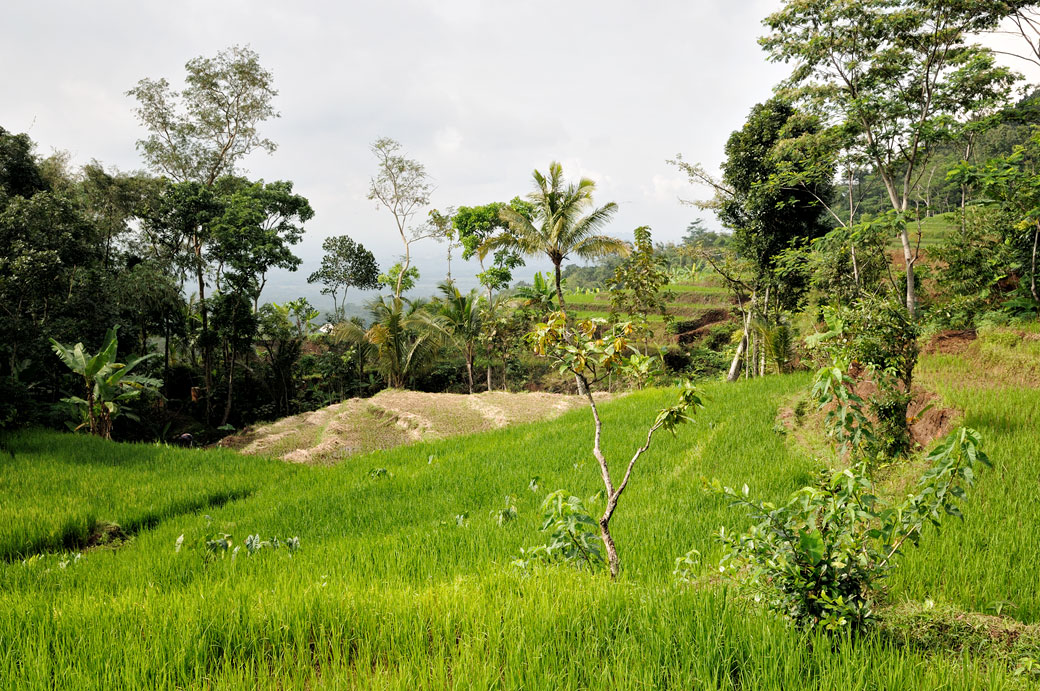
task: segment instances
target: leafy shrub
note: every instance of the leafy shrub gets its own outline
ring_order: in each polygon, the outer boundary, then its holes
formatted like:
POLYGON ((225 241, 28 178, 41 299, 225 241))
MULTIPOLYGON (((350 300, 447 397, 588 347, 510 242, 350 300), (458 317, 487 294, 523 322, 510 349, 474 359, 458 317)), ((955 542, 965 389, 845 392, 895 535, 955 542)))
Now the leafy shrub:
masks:
POLYGON ((846 372, 861 370, 861 378, 871 378, 877 387, 877 393, 872 399, 872 411, 882 432, 875 441, 876 447, 885 457, 896 457, 907 454, 911 447, 907 417, 907 411, 912 398, 913 375, 919 354, 918 338, 921 330, 909 317, 902 305, 882 299, 864 298, 855 303, 852 308, 826 309, 824 315, 830 330, 806 339, 809 347, 826 354, 832 366, 846 372))
POLYGON ((549 533, 549 539, 545 544, 521 551, 521 556, 512 563, 524 570, 533 563, 554 563, 561 562, 592 570, 605 564, 602 549, 602 540, 598 534, 599 523, 589 515, 582 500, 561 489, 549 494, 542 504, 544 519, 541 530, 549 533))
POLYGON ((714 377, 726 371, 729 365, 729 358, 724 354, 703 346, 696 346, 689 349, 689 364, 685 372, 692 377, 714 377))
POLYGON ((915 492, 897 506, 886 506, 877 497, 864 462, 840 472, 825 472, 815 486, 800 489, 784 505, 753 501, 746 484, 739 493, 714 481, 713 490, 750 509, 757 522, 746 533, 733 537, 722 531, 719 536, 730 551, 722 560, 722 569, 746 575, 758 598, 763 596, 771 609, 806 628, 822 627, 828 631, 859 630, 871 624, 881 585, 905 543, 918 544, 924 524, 940 525, 944 515, 961 516, 957 503, 965 498, 979 464, 990 465, 976 431, 960 427, 927 456, 931 468, 921 477, 915 492))

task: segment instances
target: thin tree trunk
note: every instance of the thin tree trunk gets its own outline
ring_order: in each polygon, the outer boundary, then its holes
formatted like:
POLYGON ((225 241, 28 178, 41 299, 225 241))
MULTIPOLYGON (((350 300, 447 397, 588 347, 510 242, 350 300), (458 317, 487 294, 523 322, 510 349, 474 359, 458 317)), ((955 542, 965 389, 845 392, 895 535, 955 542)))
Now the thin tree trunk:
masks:
POLYGON ((232 398, 233 380, 236 357, 236 351, 231 349, 230 363, 228 367, 228 374, 227 381, 228 389, 224 411, 221 422, 221 426, 226 425, 229 418, 232 406, 232 398))
POLYGON ((747 332, 745 330, 737 349, 736 353, 730 367, 727 377, 727 382, 734 382, 738 380, 740 375, 740 365, 747 346, 747 332))
MULTIPOLYGON (((487 390, 492 391, 492 345, 489 340, 486 344, 487 366, 486 377, 487 375, 487 390)), ((493 296, 491 287, 487 286, 488 302, 488 313, 490 314, 492 307, 492 300, 493 296)), ((481 267, 483 272, 483 263, 481 260, 481 267)), ((503 370, 503 381, 505 377, 504 370, 503 370)))
POLYGON ((750 314, 742 310, 742 320, 743 334, 735 355, 730 367, 727 377, 727 382, 735 382, 739 380, 740 376, 740 366, 742 362, 746 360, 745 356, 748 350, 749 342, 750 314))
POLYGON ((915 262, 910 242, 909 232, 904 218, 900 233, 900 237, 903 249, 906 277, 906 300, 905 302, 909 318, 912 320, 916 318, 916 297, 914 267, 915 262))
POLYGON ((854 219, 856 210, 856 206, 854 202, 854 172, 850 165, 848 185, 849 215, 849 219, 847 228, 849 232, 850 242, 850 251, 855 285, 858 293, 860 286, 860 281, 858 265, 855 247, 855 241, 852 235, 852 229, 854 226, 854 219))
POLYGON ((465 351, 469 394, 474 394, 474 371, 473 362, 474 358, 472 345, 468 345, 465 351))
POLYGON ((759 372, 760 377, 765 376, 766 364, 768 345, 766 342, 767 335, 770 325, 768 314, 770 299, 771 284, 767 284, 764 300, 765 303, 762 310, 762 317, 765 325, 765 329, 761 335, 762 344, 761 349, 760 358, 758 362, 759 372))
POLYGON ((168 385, 170 370, 170 328, 168 315, 164 312, 163 318, 164 326, 164 378, 162 388, 163 395, 167 397, 169 392, 168 385))
MULTIPOLYGON (((395 298, 400 299, 402 284, 405 275, 410 265, 410 243, 405 239, 405 259, 404 261, 396 283, 395 292, 395 298)), ((403 230, 401 230, 402 239, 405 238, 403 230)))
POLYGON ((1030 285, 1031 293, 1035 301, 1040 302, 1038 295, 1036 277, 1038 249, 1038 242, 1040 242, 1040 220, 1036 224, 1037 228, 1034 232, 1034 239, 1031 258, 1031 276, 1030 285))
POLYGON ((850 252, 854 277, 854 281, 857 291, 860 289, 860 279, 857 259, 855 247, 855 242, 850 240, 850 252))
POLYGON ((559 311, 565 311, 565 303, 562 290, 561 269, 560 264, 554 262, 555 274, 555 282, 559 305, 559 311))
POLYGON ((202 262, 201 241, 197 235, 194 244, 198 265, 196 269, 199 293, 199 303, 201 319, 204 378, 205 396, 204 406, 205 422, 209 425, 211 411, 212 373, 212 348, 209 341, 208 322, 208 311, 205 301, 205 287, 204 266, 202 262))

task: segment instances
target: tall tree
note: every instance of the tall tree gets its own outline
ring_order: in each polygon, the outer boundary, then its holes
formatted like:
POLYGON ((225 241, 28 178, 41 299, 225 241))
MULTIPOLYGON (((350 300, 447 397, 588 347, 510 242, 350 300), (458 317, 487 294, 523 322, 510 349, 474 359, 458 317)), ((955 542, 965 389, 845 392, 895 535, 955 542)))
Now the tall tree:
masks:
POLYGON ((775 98, 753 107, 743 128, 732 133, 726 145, 726 159, 722 167, 722 183, 727 190, 716 196, 717 212, 722 224, 733 230, 733 247, 738 254, 752 263, 764 288, 774 282, 773 273, 778 255, 793 243, 801 243, 823 235, 827 229, 824 217, 825 210, 820 201, 830 198, 833 169, 820 172, 803 188, 782 188, 771 184, 771 179, 782 167, 784 151, 779 145, 785 141, 815 133, 819 128, 816 119, 799 112, 783 99, 775 98))
MULTIPOLYGON (((271 103, 276 94, 271 73, 262 68, 257 54, 248 47, 232 46, 212 58, 198 57, 186 63, 185 89, 173 91, 166 79, 143 79, 126 94, 138 100, 136 114, 150 134, 138 142, 138 147, 150 167, 176 182, 211 188, 221 177, 234 174, 241 159, 256 149, 272 152, 277 148, 274 142, 260 135, 258 126, 265 121, 278 116, 271 103)), ((201 318, 207 419, 209 415, 212 386, 212 351, 206 298, 205 263, 202 259, 202 250, 206 241, 206 231, 200 227, 191 232, 201 318)))
POLYGON ((374 142, 370 148, 378 163, 377 174, 371 178, 368 198, 376 201, 392 214, 404 247, 404 253, 400 271, 397 272, 393 298, 400 299, 403 279, 407 276, 411 261, 411 245, 417 241, 437 236, 437 228, 429 225, 410 227, 409 222, 422 207, 428 205, 433 186, 423 164, 402 154, 400 143, 390 138, 380 138, 374 142))
POLYGON ((612 202, 581 215, 593 205, 592 196, 596 185, 591 179, 583 178, 576 183, 565 183, 559 162, 551 162, 547 176, 535 170, 533 174, 536 189, 527 197, 533 207, 529 215, 510 207, 502 207, 499 217, 507 223, 508 231, 492 237, 485 245, 488 249, 513 248, 525 255, 546 255, 553 264, 560 310, 566 309, 561 282, 561 268, 563 261, 573 254, 586 259, 615 255, 626 256, 629 252, 628 245, 619 239, 597 233, 616 213, 617 205, 612 202))
POLYGON ((976 108, 979 93, 1006 90, 1015 79, 1009 71, 977 59, 986 49, 967 41, 972 34, 990 27, 1001 18, 991 3, 980 0, 785 0, 784 7, 764 20, 771 33, 761 40, 773 61, 794 63, 794 72, 784 86, 844 127, 850 146, 866 154, 884 185, 897 222, 906 275, 905 305, 911 317, 916 313, 916 286, 914 268, 918 255, 911 243, 906 216, 918 192, 934 143, 949 135, 949 126, 976 108), (976 86, 966 94, 959 88, 969 81, 976 86))
POLYGON ((185 88, 179 92, 171 89, 166 79, 143 79, 127 93, 138 101, 137 116, 151 134, 137 143, 149 166, 177 182, 195 181, 210 187, 222 176, 234 174, 239 161, 255 149, 273 152, 277 144, 259 134, 258 125, 278 115, 271 103, 276 94, 271 73, 261 67, 258 55, 247 46, 232 46, 212 58, 196 57, 186 63, 185 88))
POLYGON ((322 294, 332 295, 334 304, 334 319, 337 323, 345 320, 346 292, 351 286, 362 290, 375 289, 378 285, 379 270, 374 255, 368 250, 347 235, 327 237, 321 245, 325 253, 319 269, 309 276, 308 283, 320 283, 324 286, 321 290, 322 294), (341 290, 343 294, 343 302, 339 303, 336 298, 341 290))
MULTIPOLYGON (((500 211, 507 206, 526 217, 531 218, 532 204, 515 197, 509 204, 496 202, 474 207, 459 207, 451 220, 463 250, 462 259, 468 260, 474 257, 478 259, 481 270, 477 277, 486 292, 487 306, 489 310, 495 305, 494 292, 506 288, 512 280, 512 271, 525 263, 515 248, 503 247, 494 252, 489 264, 485 243, 494 236, 507 230, 509 225, 501 218, 500 211)), ((487 389, 492 390, 492 353, 495 345, 486 330, 484 339, 487 357, 487 389)), ((484 321, 486 327, 491 328, 497 321, 488 319, 484 321)))

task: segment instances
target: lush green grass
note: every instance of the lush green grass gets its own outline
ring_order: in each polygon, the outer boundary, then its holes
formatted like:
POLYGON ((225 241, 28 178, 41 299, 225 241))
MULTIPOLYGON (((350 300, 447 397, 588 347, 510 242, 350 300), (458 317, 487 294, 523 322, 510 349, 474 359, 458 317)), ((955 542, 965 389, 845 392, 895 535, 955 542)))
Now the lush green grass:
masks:
MULTIPOLYGON (((546 492, 562 487, 586 497, 601 485, 589 451, 591 416, 578 410, 557 420, 353 457, 337 467, 298 468, 290 474, 248 457, 239 460, 261 487, 249 497, 193 514, 171 515, 120 549, 91 551, 81 561, 61 569, 57 557, 0 566, 0 687, 9 688, 446 688, 1000 689, 1014 686, 1006 668, 967 658, 927 655, 879 635, 848 642, 801 634, 709 581, 719 549, 711 534, 721 525, 734 529, 747 525, 746 515, 698 488, 701 475, 738 485, 747 482, 758 497, 778 499, 808 481, 813 464, 773 431, 777 405, 808 384, 807 375, 706 386, 707 408, 675 437, 661 436, 641 461, 612 524, 624 566, 620 583, 563 566, 522 574, 509 565, 521 548, 540 542, 538 505, 546 492), (282 549, 206 563, 197 549, 173 550, 179 534, 187 543, 212 529, 230 532, 238 544, 247 534, 301 536, 302 549, 292 557, 282 549), (672 584, 673 560, 692 547, 704 552, 706 585, 693 589, 672 584), (500 527, 489 514, 504 505, 506 494, 515 498, 519 518, 500 527), (389 474, 374 479, 371 468, 386 468, 389 474), (534 476, 540 477, 538 492, 527 489, 534 476)), ((671 391, 646 391, 603 405, 606 452, 615 465, 630 456, 658 407, 671 401, 671 391)), ((123 451, 82 456, 78 467, 37 451, 36 464, 46 475, 94 473, 91 458, 114 458, 133 466, 132 455, 154 449, 95 443, 93 448, 123 451)), ((178 477, 183 454, 164 452, 151 467, 157 485, 178 477)), ((20 438, 16 450, 80 444, 85 440, 39 433, 20 438)), ((48 506, 76 502, 92 483, 79 482, 48 506)), ((24 466, 4 466, 4 482, 27 471, 24 466)))
POLYGON ((247 496, 269 482, 291 478, 295 469, 278 462, 258 458, 246 462, 234 452, 173 449, 154 445, 124 445, 108 443, 95 438, 53 433, 24 433, 7 440, 15 458, 0 454, 0 561, 45 550, 78 548, 87 542, 99 521, 115 523, 130 533, 176 515, 247 496))
MULTIPOLYGON (((933 216, 923 219, 919 228, 916 223, 911 223, 908 228, 912 248, 919 244, 923 251, 941 244, 957 230, 956 214, 946 213, 933 216)), ((902 246, 898 235, 889 239, 888 246, 890 250, 901 250, 902 246)))
POLYGON ((1036 563, 1040 555, 1040 531, 1037 523, 1040 500, 1040 382, 1040 329, 1035 326, 980 333, 980 338, 963 356, 941 355, 924 357, 917 376, 940 393, 946 404, 966 413, 963 423, 982 432, 994 468, 981 471, 977 487, 964 505, 965 521, 952 521, 941 531, 930 531, 919 550, 908 552, 905 564, 893 580, 897 597, 944 600, 968 611, 995 613, 1001 611, 1026 622, 1040 622, 1040 578, 1036 563))

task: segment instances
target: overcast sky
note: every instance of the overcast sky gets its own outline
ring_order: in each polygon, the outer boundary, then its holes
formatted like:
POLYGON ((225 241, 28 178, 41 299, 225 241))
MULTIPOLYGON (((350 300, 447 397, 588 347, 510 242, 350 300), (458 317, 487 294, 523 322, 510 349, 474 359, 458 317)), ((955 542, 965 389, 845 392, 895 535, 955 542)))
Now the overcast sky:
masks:
MULTIPOLYGON (((614 201, 621 207, 609 232, 629 239, 635 226, 651 225, 656 240, 676 241, 700 211, 680 205, 678 197, 704 196, 664 161, 681 151, 686 159, 717 168, 726 137, 786 74, 785 66, 770 64, 755 41, 762 32, 761 19, 780 4, 779 0, 530 0, 522 3, 473 0, 383 0, 379 2, 272 2, 260 0, 153 2, 122 0, 8 2, 0 29, 0 127, 30 135, 43 155, 66 149, 77 166, 94 159, 126 171, 144 166, 134 144, 144 134, 133 114, 134 101, 124 94, 140 79, 165 77, 179 89, 187 59, 248 43, 274 77, 280 118, 263 125, 262 132, 280 145, 274 155, 254 154, 242 165, 251 178, 291 180, 317 211, 297 252, 305 261, 298 273, 275 276, 263 299, 279 300, 318 293, 304 282, 320 261, 322 238, 346 233, 372 250, 385 268, 402 250, 390 215, 365 197, 376 165, 368 146, 379 136, 400 140, 409 156, 423 162, 436 184, 433 207, 483 204, 530 192, 532 171, 559 159, 567 179, 585 175, 597 181, 596 202, 614 201)), ((417 249, 417 262, 427 286, 443 277, 444 247, 429 240, 417 249)), ((476 268, 456 267, 455 274, 472 274, 476 268)))

